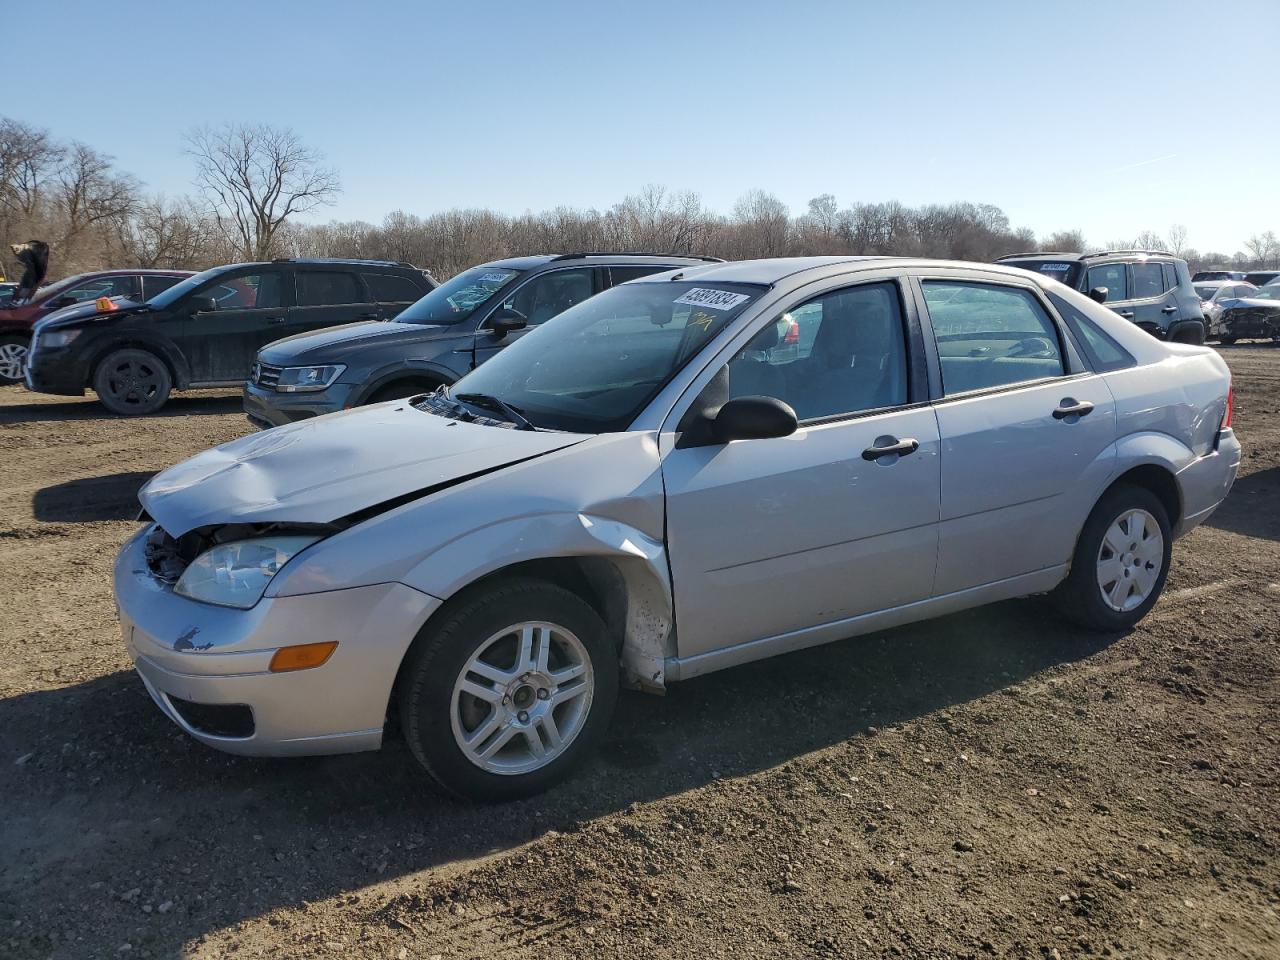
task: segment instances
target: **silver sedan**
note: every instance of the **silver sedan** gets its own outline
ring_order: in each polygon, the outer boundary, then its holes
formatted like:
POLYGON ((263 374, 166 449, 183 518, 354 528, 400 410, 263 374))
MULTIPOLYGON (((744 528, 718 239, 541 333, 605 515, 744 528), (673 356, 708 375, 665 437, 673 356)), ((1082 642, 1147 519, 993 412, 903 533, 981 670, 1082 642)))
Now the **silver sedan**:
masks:
POLYGON ((620 684, 647 690, 737 664, 1008 598, 1049 592, 1060 611, 1090 630, 1127 630, 1154 606, 1166 580, 1173 541, 1203 521, 1227 495, 1239 466, 1227 366, 1211 349, 1158 341, 1089 299, 1046 277, 996 265, 832 256, 692 266, 618 286, 542 325, 447 390, 284 426, 212 449, 156 476, 140 494, 149 522, 122 550, 114 574, 127 648, 158 707, 195 739, 240 754, 312 754, 378 749, 391 709, 419 761, 444 790, 481 799, 523 796, 561 779, 604 735, 620 684))

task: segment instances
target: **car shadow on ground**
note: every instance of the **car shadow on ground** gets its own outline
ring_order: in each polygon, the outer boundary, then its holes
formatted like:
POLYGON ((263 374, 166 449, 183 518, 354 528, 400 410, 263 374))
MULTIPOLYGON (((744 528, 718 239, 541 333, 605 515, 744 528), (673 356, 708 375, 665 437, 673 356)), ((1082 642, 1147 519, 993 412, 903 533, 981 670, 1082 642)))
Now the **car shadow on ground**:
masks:
POLYGON ((1280 513, 1275 508, 1276 499, 1280 496, 1280 467, 1272 467, 1267 469, 1239 477, 1232 486, 1231 493, 1206 522, 1207 526, 1260 539, 1280 540, 1280 513))
POLYGON ((137 497, 139 490, 155 474, 150 471, 137 471, 73 480, 39 489, 32 497, 32 512, 36 520, 50 522, 87 522, 134 519, 139 515, 140 507, 137 497))
POLYGON ((85 398, 51 402, 19 403, 0 405, 0 425, 26 423, 104 420, 110 421, 132 419, 145 421, 152 418, 175 417, 198 415, 222 415, 242 412, 242 397, 238 394, 208 393, 197 392, 173 396, 159 412, 143 417, 127 418, 111 413, 90 393, 85 398))
POLYGON ((148 925, 147 948, 167 952, 194 938, 270 911, 359 890, 366 885, 439 865, 508 850, 552 830, 568 832, 603 814, 772 767, 815 750, 850 741, 861 764, 905 763, 906 756, 866 756, 855 745, 867 732, 916 720, 1010 686, 1053 666, 1092 655, 1116 638, 1090 635, 1063 625, 1042 601, 1012 602, 751 664, 674 686, 666 697, 624 693, 606 745, 570 781, 534 799, 497 806, 443 800, 431 791, 403 741, 393 735, 380 752, 327 758, 251 759, 228 757, 192 742, 157 711, 133 673, 123 671, 77 686, 28 693, 0 701, 0 762, 8 772, 0 781, 0 857, 11 866, 1 876, 0 901, 56 903, 85 891, 116 901, 132 887, 144 887, 137 904, 173 900, 179 907, 148 925), (43 888, 50 877, 78 892, 43 888))

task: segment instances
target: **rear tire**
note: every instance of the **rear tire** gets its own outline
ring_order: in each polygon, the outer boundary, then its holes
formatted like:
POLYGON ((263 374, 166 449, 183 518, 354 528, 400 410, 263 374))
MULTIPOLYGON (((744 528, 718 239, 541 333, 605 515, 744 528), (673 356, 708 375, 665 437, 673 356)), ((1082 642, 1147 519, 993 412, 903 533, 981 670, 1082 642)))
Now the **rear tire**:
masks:
POLYGON ((1173 342, 1196 345, 1202 345, 1205 340, 1204 327, 1198 323, 1190 322, 1182 325, 1171 338, 1173 342))
POLYGON ((1094 508, 1080 534, 1068 577, 1051 596, 1060 613, 1081 626, 1098 632, 1120 632, 1134 627, 1156 603, 1166 582, 1171 555, 1172 533, 1167 513, 1159 498, 1146 488, 1121 483, 1107 491, 1094 508))
POLYGON ((1233 345, 1237 342, 1237 338, 1233 336, 1221 336, 1217 338, 1221 345, 1229 346, 1233 345))
POLYGON ((29 340, 25 337, 14 335, 0 336, 0 385, 10 385, 22 382, 25 370, 25 365, 29 347, 29 340))
POLYGON ((415 640, 399 681, 399 715, 404 734, 415 757, 444 793, 482 801, 505 801, 533 795, 564 779, 597 745, 607 730, 618 692, 618 655, 596 610, 570 591, 543 581, 522 578, 479 588, 458 598, 415 640))
POLYGON ((111 352, 99 362, 94 373, 93 386, 104 406, 110 411, 119 415, 130 416, 151 414, 162 408, 167 401, 172 387, 172 378, 165 362, 147 350, 135 348, 125 348, 111 352))

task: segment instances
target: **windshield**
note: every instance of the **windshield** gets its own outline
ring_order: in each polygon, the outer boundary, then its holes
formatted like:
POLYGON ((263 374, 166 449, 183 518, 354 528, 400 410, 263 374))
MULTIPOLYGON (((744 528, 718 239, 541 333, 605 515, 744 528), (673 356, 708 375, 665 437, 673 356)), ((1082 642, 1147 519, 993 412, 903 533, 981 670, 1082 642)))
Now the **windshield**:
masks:
POLYGON ((1047 260, 1028 259, 1024 260, 1003 260, 999 261, 1001 265, 1012 266, 1043 274, 1074 288, 1078 280, 1080 269, 1079 263, 1059 260, 1047 260))
POLYGON ((451 395, 486 394, 513 406, 535 426, 589 433, 624 431, 647 404, 692 357, 767 289, 756 285, 633 281, 599 294, 542 324, 449 388, 451 395))
POLYGON ((227 270, 225 266, 210 269, 193 275, 172 286, 153 297, 147 303, 153 307, 160 309, 166 308, 207 281, 215 278, 227 270))
POLYGON ((394 322, 422 324, 451 324, 460 322, 470 316, 512 280, 521 275, 521 271, 483 266, 470 269, 450 279, 405 309, 394 318, 394 322))
POLYGON ((1274 285, 1270 284, 1258 288, 1258 289, 1247 294, 1247 298, 1252 299, 1275 300, 1280 300, 1280 285, 1274 285))

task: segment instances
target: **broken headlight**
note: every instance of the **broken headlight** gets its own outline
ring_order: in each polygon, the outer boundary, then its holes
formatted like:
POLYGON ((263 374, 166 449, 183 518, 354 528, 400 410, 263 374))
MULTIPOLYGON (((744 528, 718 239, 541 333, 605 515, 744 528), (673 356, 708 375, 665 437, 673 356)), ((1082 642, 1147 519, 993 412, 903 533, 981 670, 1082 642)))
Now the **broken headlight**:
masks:
POLYGON ((201 602, 244 609, 251 608, 260 600, 271 580, 283 565, 321 537, 309 535, 285 535, 234 541, 214 546, 197 557, 184 571, 174 588, 176 593, 201 602))

